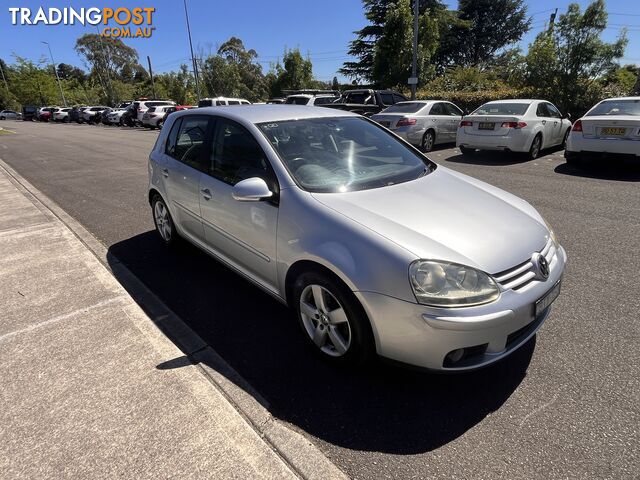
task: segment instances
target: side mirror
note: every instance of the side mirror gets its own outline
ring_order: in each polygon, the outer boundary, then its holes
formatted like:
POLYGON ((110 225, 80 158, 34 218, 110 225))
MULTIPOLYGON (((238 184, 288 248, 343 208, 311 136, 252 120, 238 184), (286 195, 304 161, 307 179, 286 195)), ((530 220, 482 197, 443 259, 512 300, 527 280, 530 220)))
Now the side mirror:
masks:
POLYGON ((268 184, 261 178, 257 177, 253 177, 241 181, 234 185, 232 192, 233 198, 238 201, 253 202, 259 201, 268 198, 272 197, 273 193, 269 189, 268 184))
POLYGON ((571 120, 572 117, 570 113, 568 111, 565 116, 566 119, 571 120))

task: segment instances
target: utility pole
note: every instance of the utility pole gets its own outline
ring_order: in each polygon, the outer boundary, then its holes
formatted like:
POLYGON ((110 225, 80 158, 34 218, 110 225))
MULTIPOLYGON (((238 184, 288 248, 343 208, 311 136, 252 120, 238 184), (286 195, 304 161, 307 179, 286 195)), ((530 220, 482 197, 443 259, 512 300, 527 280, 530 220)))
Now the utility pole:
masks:
POLYGON ((554 28, 555 20, 557 16, 558 8, 556 8, 554 12, 550 15, 549 26, 549 33, 552 33, 554 28))
POLYGON ((156 95, 152 67, 151 63, 150 56, 147 56, 149 69, 150 78, 151 82, 153 99, 155 100, 156 99, 156 95))
POLYGON ((412 73, 412 77, 408 80, 411 86, 411 99, 415 100, 416 96, 417 82, 417 52, 418 46, 419 12, 419 0, 414 0, 414 21, 413 44, 412 73))
POLYGON ((197 63, 194 56, 190 27, 188 12, 186 0, 184 0, 185 15, 190 47, 191 56, 195 80, 197 97, 199 103, 201 97, 200 92, 199 79, 197 63))
POLYGON ((48 42, 43 41, 40 43, 46 44, 49 50, 52 62, 52 64, 57 81, 60 91, 64 107, 67 107, 67 103, 65 98, 58 73, 54 59, 52 53, 50 46, 48 42))

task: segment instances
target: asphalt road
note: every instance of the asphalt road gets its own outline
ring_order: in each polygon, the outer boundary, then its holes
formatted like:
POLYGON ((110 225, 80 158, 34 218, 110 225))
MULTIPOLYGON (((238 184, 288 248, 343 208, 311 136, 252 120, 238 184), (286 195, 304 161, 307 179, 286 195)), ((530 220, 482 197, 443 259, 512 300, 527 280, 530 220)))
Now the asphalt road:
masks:
POLYGON ((561 152, 551 152, 534 162, 496 153, 465 158, 454 148, 438 149, 429 156, 440 164, 492 183, 530 201, 554 227, 569 256, 562 294, 538 336, 506 361, 472 374, 433 375, 382 364, 363 374, 332 369, 316 358, 305 345, 291 312, 195 248, 185 247, 176 252, 166 251, 155 236, 146 196, 146 157, 157 135, 149 131, 89 126, 1 122, 16 133, 0 135, 0 157, 84 225, 235 368, 269 403, 271 412, 305 434, 340 467, 354 478, 545 478, 638 478, 640 467, 640 347, 640 168, 599 167, 582 170, 565 165, 561 152))

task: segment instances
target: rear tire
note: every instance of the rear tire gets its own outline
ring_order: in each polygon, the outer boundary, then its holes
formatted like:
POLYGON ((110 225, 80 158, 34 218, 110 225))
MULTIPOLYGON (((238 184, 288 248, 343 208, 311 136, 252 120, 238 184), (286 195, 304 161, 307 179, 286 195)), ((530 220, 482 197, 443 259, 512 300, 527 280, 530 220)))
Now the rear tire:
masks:
POLYGON ((294 305, 303 334, 315 352, 326 361, 335 365, 352 366, 363 366, 373 358, 375 353, 375 345, 369 321, 362 307, 352 292, 344 285, 327 274, 312 271, 299 275, 293 287, 293 297, 294 305))
POLYGON ((534 160, 538 158, 542 147, 542 136, 538 133, 534 138, 533 140, 527 156, 529 160, 534 160))
POLYGON ((153 218, 157 233, 164 244, 169 247, 174 247, 179 241, 179 236, 176 230, 172 217, 166 204, 163 199, 159 194, 155 194, 151 203, 153 218))
POLYGON ((563 138, 563 143, 562 141, 561 147, 563 150, 567 150, 566 149, 568 138, 570 134, 571 128, 567 129, 563 138))
POLYGON ((423 136, 422 141, 422 151, 426 153, 432 151, 435 144, 435 134, 433 130, 427 130, 423 136))
POLYGON ((476 152, 476 150, 464 146, 460 146, 459 148, 463 156, 464 155, 474 155, 476 152))

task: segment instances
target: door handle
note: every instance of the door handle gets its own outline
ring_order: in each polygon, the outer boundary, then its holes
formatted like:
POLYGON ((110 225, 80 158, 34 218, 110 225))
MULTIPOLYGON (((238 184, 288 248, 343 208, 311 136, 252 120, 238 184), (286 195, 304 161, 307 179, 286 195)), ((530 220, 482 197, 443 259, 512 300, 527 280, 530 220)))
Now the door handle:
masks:
POLYGON ((203 189, 200 190, 200 191, 202 195, 205 200, 210 200, 212 197, 211 191, 207 188, 203 189))
POLYGON ((544 125, 546 125, 546 120, 543 120, 542 123, 544 125))
POLYGON ((169 177, 169 173, 168 169, 164 168, 162 169, 162 173, 165 178, 169 177))

